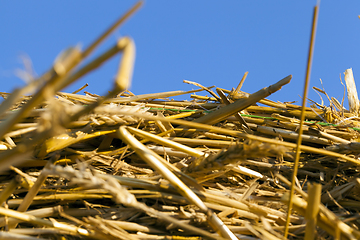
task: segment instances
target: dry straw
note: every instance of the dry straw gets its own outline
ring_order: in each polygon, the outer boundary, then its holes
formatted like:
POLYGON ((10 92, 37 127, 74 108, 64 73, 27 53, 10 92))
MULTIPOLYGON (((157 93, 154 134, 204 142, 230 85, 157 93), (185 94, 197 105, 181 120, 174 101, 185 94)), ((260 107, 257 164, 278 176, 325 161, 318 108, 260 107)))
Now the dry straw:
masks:
POLYGON ((50 70, 27 86, 10 94, 1 93, 5 99, 0 106, 0 161, 1 177, 0 238, 5 239, 208 239, 284 239, 284 234, 289 239, 360 239, 360 218, 359 137, 360 126, 354 93, 355 85, 348 82, 353 71, 345 70, 345 78, 350 100, 354 100, 348 112, 338 100, 329 97, 324 89, 315 88, 318 93, 329 100, 330 106, 313 101, 310 107, 272 101, 265 98, 285 86, 291 79, 291 75, 252 94, 240 91, 248 72, 232 91, 212 86, 207 87, 195 82, 184 81, 195 86, 195 90, 136 95, 127 90, 131 80, 136 47, 130 37, 120 38, 113 47, 83 65, 83 61, 111 32, 128 18, 142 3, 138 3, 82 52, 78 47, 68 49, 58 57, 50 70), (123 53, 113 88, 103 97, 83 91, 86 86, 73 93, 60 92, 63 88, 96 68, 118 53, 123 53), (168 100, 173 97, 191 94, 191 100, 168 100), (287 225, 289 199, 295 211, 289 212, 287 225), (25 95, 30 91, 35 93, 30 96, 25 95), (303 141, 295 143, 300 136, 303 141))

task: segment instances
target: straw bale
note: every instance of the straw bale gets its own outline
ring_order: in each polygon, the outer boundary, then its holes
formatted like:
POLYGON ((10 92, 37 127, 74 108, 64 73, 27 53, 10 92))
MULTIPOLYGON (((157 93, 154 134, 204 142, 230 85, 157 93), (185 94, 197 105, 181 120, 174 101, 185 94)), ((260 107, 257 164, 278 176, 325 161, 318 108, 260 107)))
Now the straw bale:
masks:
MULTIPOLYGON (((246 78, 247 72, 236 88, 230 90, 188 81, 183 82, 197 86, 195 90, 136 95, 127 90, 132 76, 135 46, 130 38, 121 38, 114 46, 92 61, 79 67, 84 60, 104 38, 138 8, 138 3, 83 52, 77 47, 68 49, 56 59, 53 68, 27 86, 12 93, 1 93, 4 99, 0 106, 0 189, 0 234, 2 238, 23 239, 172 239, 283 239, 288 208, 289 193, 298 138, 302 136, 301 151, 295 185, 294 210, 290 214, 289 239, 303 239, 305 235, 322 239, 360 239, 360 229, 359 126, 357 95, 348 96, 356 102, 351 104, 349 112, 334 98, 330 98, 323 89, 315 88, 318 92, 327 96, 330 106, 310 100, 314 105, 304 108, 305 121, 302 127, 300 119, 302 106, 272 101, 265 98, 285 86, 292 79, 290 75, 252 94, 242 91, 241 87, 246 78), (87 85, 72 93, 60 92, 64 87, 91 71, 119 52, 123 53, 119 71, 113 87, 105 97, 84 91, 87 85), (32 96, 24 95, 29 89, 36 90, 32 96), (175 96, 183 96, 185 100, 169 100, 175 96), (185 94, 191 94, 191 100, 186 100, 185 94)), ((345 76, 349 91, 356 92, 355 85, 347 81, 352 72, 348 69, 345 76)))

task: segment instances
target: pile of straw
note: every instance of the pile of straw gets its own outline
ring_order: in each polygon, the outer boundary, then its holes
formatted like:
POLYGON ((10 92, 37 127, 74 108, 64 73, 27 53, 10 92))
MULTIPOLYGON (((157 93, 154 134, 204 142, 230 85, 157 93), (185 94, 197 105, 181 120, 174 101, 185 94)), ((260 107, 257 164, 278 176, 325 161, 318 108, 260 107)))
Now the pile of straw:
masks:
MULTIPOLYGON (((291 198, 293 209, 286 224, 291 183, 300 122, 301 106, 271 101, 265 98, 291 81, 291 75, 250 95, 240 90, 246 74, 238 86, 231 90, 203 86, 197 83, 185 81, 198 89, 191 91, 178 91, 140 95, 135 95, 126 90, 131 78, 135 46, 130 38, 123 38, 113 47, 82 68, 77 67, 107 35, 137 9, 138 4, 86 50, 72 48, 65 51, 55 62, 53 68, 27 86, 10 94, 1 93, 5 100, 0 105, 1 120, 0 125, 0 162, 1 176, 0 239, 11 239, 282 239, 287 225, 288 239, 303 239, 305 235, 325 239, 360 239, 359 155, 360 151, 359 137, 358 106, 352 103, 349 112, 336 99, 328 97, 323 90, 314 88, 330 100, 330 107, 315 103, 306 109, 302 137, 300 161, 294 187, 296 195, 291 198), (59 91, 103 63, 118 52, 124 53, 114 87, 107 95, 102 97, 89 93, 66 93, 59 91), (176 101, 170 98, 190 93, 192 100, 176 101), (23 95, 29 91, 36 92, 30 96, 23 95)), ((345 78, 350 87, 352 71, 347 69, 345 78)), ((357 94, 349 93, 350 98, 357 104, 357 94)))

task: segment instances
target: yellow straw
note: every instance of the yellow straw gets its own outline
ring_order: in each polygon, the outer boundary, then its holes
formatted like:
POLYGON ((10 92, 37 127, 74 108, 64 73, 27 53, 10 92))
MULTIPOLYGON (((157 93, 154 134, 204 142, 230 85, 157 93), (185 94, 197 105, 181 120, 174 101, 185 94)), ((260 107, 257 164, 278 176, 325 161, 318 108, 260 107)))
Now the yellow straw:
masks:
POLYGON ((284 238, 287 238, 288 234, 288 230, 290 222, 290 218, 292 206, 292 201, 294 193, 295 184, 295 180, 297 175, 298 168, 300 155, 303 130, 303 125, 305 118, 305 111, 307 95, 308 91, 308 87, 310 80, 311 67, 314 48, 315 39, 317 22, 318 16, 318 4, 314 8, 312 27, 309 52, 308 57, 306 77, 303 95, 302 102, 302 108, 301 112, 299 132, 297 142, 296 151, 296 155, 293 174, 288 206, 288 210, 285 228, 284 234, 284 238))

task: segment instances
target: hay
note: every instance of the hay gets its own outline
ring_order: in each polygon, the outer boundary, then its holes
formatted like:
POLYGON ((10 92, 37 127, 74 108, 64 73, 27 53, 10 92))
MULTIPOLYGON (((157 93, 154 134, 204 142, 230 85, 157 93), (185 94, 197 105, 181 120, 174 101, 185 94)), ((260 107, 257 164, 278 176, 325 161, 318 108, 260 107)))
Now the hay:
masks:
MULTIPOLYGON (((274 102, 265 98, 291 81, 291 75, 251 95, 240 90, 246 78, 246 72, 236 89, 230 90, 204 86, 199 83, 184 81, 196 86, 196 90, 137 95, 126 90, 131 79, 134 56, 134 46, 130 38, 123 38, 113 47, 83 67, 77 67, 106 36, 138 8, 138 4, 86 49, 70 48, 57 58, 53 68, 29 85, 10 94, 1 93, 5 100, 0 104, 0 155, 1 177, 0 238, 8 239, 146 239, 283 239, 296 145, 299 134, 301 107, 290 103, 274 102), (118 76, 108 95, 102 97, 91 93, 79 94, 86 86, 73 93, 60 92, 63 88, 97 67, 119 52, 123 53, 118 76), (191 94, 192 100, 171 100, 171 97, 191 94), (24 93, 35 89, 35 93, 28 97, 24 93)), ((358 112, 357 106, 348 111, 334 98, 329 98, 324 90, 314 88, 330 100, 330 107, 316 103, 306 108, 298 173, 295 183, 295 195, 292 201, 294 209, 290 216, 289 239, 317 238, 322 239, 360 239, 359 157, 360 152, 358 112)))

